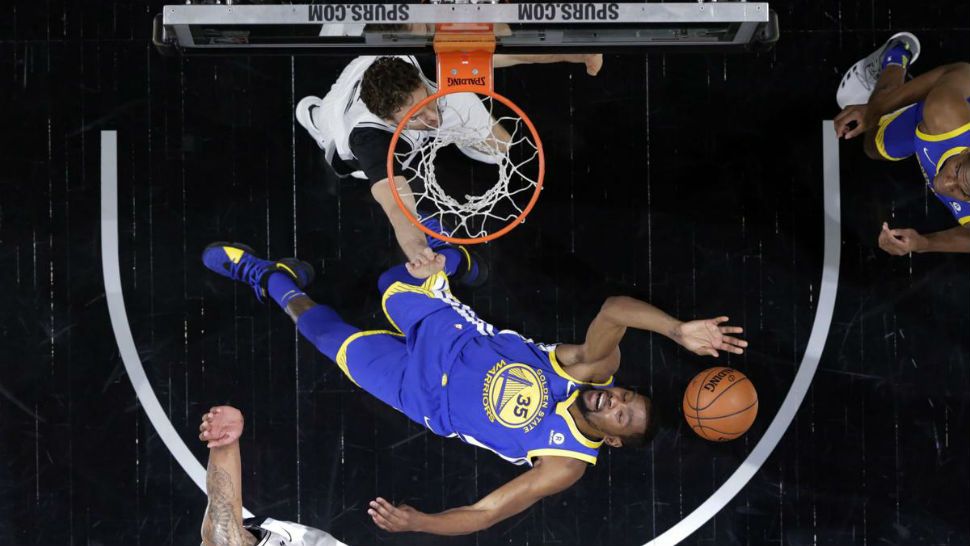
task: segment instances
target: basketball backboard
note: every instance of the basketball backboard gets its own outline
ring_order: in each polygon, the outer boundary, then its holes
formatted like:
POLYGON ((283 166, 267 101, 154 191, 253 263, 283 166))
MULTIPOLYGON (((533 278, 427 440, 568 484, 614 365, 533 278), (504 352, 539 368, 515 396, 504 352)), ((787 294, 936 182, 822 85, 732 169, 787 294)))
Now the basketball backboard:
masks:
POLYGON ((155 20, 155 42, 163 51, 187 54, 414 54, 428 52, 434 40, 436 23, 479 23, 495 25, 496 53, 611 52, 661 48, 665 50, 742 48, 754 44, 770 44, 778 39, 777 21, 766 2, 691 2, 675 3, 629 2, 419 3, 369 4, 353 3, 246 5, 223 0, 229 4, 167 5, 155 20))

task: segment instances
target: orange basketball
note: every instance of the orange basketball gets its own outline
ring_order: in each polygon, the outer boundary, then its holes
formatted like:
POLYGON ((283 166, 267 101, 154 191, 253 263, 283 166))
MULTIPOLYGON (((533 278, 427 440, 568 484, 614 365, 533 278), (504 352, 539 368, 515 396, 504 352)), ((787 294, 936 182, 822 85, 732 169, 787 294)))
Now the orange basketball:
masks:
POLYGON ((732 368, 724 367, 716 367, 705 370, 694 377, 686 389, 683 401, 683 410, 687 422, 698 435, 705 439, 718 442, 732 440, 741 436, 751 427, 757 415, 758 403, 757 393, 751 381, 742 373, 732 368))

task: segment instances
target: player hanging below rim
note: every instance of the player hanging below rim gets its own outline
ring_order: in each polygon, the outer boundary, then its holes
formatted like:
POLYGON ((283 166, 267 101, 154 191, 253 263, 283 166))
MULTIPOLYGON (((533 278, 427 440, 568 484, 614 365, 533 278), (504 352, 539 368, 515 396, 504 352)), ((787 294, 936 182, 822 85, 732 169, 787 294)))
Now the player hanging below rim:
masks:
POLYGON ((864 133, 864 149, 867 156, 876 160, 899 161, 915 155, 928 188, 948 209, 960 225, 946 230, 925 234, 909 228, 892 228, 884 221, 879 237, 879 247, 892 255, 904 255, 914 252, 970 252, 970 63, 957 63, 941 66, 905 82, 908 67, 919 57, 920 43, 914 35, 903 31, 893 36, 880 48, 855 64, 843 78, 837 96, 842 112, 834 119, 837 136, 849 139, 864 133))
POLYGON ((468 255, 460 248, 445 246, 438 255, 428 250, 411 262, 391 268, 378 279, 383 308, 393 330, 363 331, 344 322, 332 307, 314 302, 302 290, 313 280, 313 267, 294 258, 272 261, 260 259, 248 248, 240 244, 214 243, 203 251, 203 263, 215 273, 251 285, 258 299, 272 298, 294 321, 302 335, 341 369, 353 383, 435 433, 491 450, 510 463, 530 465, 530 469, 473 504, 431 514, 379 498, 372 501, 368 512, 377 526, 391 532, 414 531, 454 536, 485 529, 576 483, 596 460, 601 446, 641 446, 650 439, 658 424, 649 398, 612 384, 621 361, 619 343, 629 327, 663 334, 696 354, 717 356, 719 351, 741 354, 748 343, 730 335, 742 332, 742 328, 724 325, 728 317, 681 322, 649 304, 629 297, 609 297, 589 327, 583 344, 544 345, 486 323, 451 294, 448 280, 469 268, 468 255))
MULTIPOLYGON (((327 163, 339 177, 366 180, 371 184, 371 193, 389 219, 399 245, 409 260, 417 259, 426 248, 438 248, 440 243, 425 235, 411 223, 396 204, 388 181, 387 161, 388 151, 394 131, 411 108, 437 90, 437 84, 425 75, 417 58, 410 56, 361 56, 346 67, 325 97, 307 96, 300 101, 296 109, 296 118, 324 152, 327 163)), ((411 119, 398 142, 395 152, 404 155, 419 146, 432 130, 472 126, 467 119, 483 119, 487 124, 491 116, 475 93, 449 94, 449 109, 441 110, 432 102, 411 119)), ((602 67, 603 55, 559 54, 555 55, 494 55, 494 67, 499 68, 525 64, 567 62, 585 64, 587 73, 595 76, 602 67)), ((394 182, 405 204, 417 219, 427 212, 417 210, 407 181, 402 172, 395 172, 394 182)), ((500 124, 491 123, 496 142, 509 142, 510 136, 500 124)), ((482 153, 470 148, 459 148, 465 155, 480 161, 488 161, 482 153)), ((443 234, 444 228, 436 219, 428 218, 422 222, 430 229, 443 234)), ((479 264, 473 259, 472 278, 479 264)), ((475 279, 467 279, 463 284, 473 283, 475 279)))

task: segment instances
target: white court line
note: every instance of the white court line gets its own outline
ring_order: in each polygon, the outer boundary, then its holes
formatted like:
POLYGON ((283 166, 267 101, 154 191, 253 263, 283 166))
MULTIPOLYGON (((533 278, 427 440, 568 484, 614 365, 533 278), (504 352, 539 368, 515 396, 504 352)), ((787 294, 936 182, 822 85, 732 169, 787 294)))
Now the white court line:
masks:
MULTIPOLYGON (((120 277, 118 229, 117 180, 117 131, 101 131, 101 231, 102 263, 106 296, 111 323, 122 360, 137 397, 156 432, 177 462, 202 491, 206 490, 206 470, 194 457, 172 425, 156 396, 146 375, 135 345, 127 317, 120 277)), ((243 507, 243 516, 248 518, 254 515, 243 507)))
POLYGON ((810 386, 817 368, 830 328, 837 294, 841 245, 839 148, 832 121, 822 121, 823 158, 824 244, 823 270, 816 316, 804 356, 789 391, 768 428, 758 443, 736 471, 703 503, 681 521, 644 546, 672 546, 684 540, 712 518, 733 499, 761 467, 781 439, 792 421, 810 386))

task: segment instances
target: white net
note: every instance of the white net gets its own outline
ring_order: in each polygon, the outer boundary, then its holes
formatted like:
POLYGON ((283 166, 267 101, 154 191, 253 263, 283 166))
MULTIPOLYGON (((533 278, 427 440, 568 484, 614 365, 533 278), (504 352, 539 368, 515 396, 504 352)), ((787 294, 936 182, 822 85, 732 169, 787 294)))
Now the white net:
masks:
POLYGON ((419 131, 421 135, 413 150, 406 153, 395 153, 395 159, 410 187, 401 194, 413 196, 417 209, 425 219, 437 217, 444 230, 444 235, 459 238, 481 238, 501 229, 521 216, 538 186, 540 155, 534 136, 522 118, 493 97, 472 93, 452 93, 438 99, 439 127, 419 131), (465 156, 478 162, 490 165, 497 180, 492 185, 468 178, 483 178, 465 170, 458 173, 445 171, 436 163, 442 150, 453 143, 465 156))

